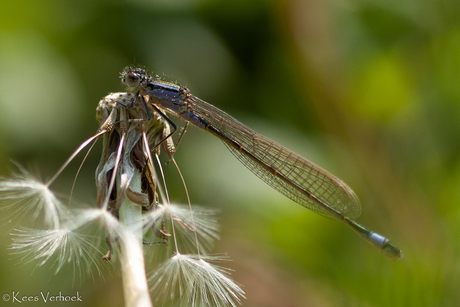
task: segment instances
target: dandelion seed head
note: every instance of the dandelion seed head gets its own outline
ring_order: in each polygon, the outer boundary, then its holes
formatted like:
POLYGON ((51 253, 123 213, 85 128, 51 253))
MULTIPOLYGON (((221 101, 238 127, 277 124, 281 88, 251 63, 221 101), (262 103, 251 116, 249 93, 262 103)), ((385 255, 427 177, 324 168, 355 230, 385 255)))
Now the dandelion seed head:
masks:
MULTIPOLYGON (((97 111, 97 117, 101 124, 100 131, 81 145, 64 164, 48 183, 44 184, 23 169, 11 179, 0 179, 0 209, 9 210, 20 216, 26 216, 33 220, 41 220, 42 227, 32 229, 31 224, 15 230, 12 234, 11 253, 25 263, 36 262, 38 267, 51 263, 56 275, 65 266, 70 266, 82 277, 93 274, 93 268, 101 275, 100 269, 102 252, 100 248, 101 238, 106 238, 109 251, 103 259, 110 260, 112 254, 121 252, 122 276, 136 276, 131 281, 145 280, 142 241, 149 235, 161 240, 174 239, 174 244, 160 250, 171 253, 171 249, 175 247, 175 254, 160 265, 150 278, 155 298, 165 301, 180 297, 182 304, 189 306, 236 306, 244 296, 244 292, 230 277, 230 270, 209 262, 228 260, 224 255, 203 256, 203 252, 212 248, 213 241, 219 238, 215 210, 194 206, 192 210, 187 206, 157 204, 159 200, 169 203, 169 198, 164 177, 161 170, 163 182, 157 182, 158 174, 152 160, 150 146, 170 135, 166 123, 159 117, 141 121, 149 112, 145 105, 145 100, 137 95, 120 93, 114 96, 107 96, 108 101, 101 102, 97 111), (67 210, 48 187, 82 149, 101 136, 104 140, 102 157, 96 171, 97 208, 67 210), (116 103, 120 98, 137 103, 128 109, 116 103), (142 210, 154 207, 142 217, 142 210), (134 207, 125 207, 129 203, 134 207), (183 254, 179 253, 178 245, 183 254)), ((172 154, 174 149, 172 145, 167 151, 172 154)), ((159 155, 159 148, 152 153, 159 155)))

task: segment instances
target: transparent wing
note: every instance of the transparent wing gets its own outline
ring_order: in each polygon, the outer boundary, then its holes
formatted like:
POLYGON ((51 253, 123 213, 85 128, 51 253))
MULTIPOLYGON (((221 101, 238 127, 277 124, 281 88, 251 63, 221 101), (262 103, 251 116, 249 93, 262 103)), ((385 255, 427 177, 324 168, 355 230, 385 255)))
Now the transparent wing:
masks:
POLYGON ((333 216, 326 210, 325 206, 331 207, 343 215, 353 219, 357 218, 361 212, 361 206, 356 195, 344 182, 320 167, 270 139, 254 131, 219 109, 192 95, 187 102, 195 114, 203 119, 223 136, 234 141, 245 150, 238 150, 225 142, 224 143, 236 157, 240 161, 257 176, 274 189, 301 205, 323 216, 333 216), (263 164, 274 170, 283 177, 287 179, 287 181, 269 171, 263 164), (321 203, 316 202, 311 199, 310 194, 314 195, 321 203), (298 187, 305 191, 299 191, 298 187), (245 154, 246 150, 250 155, 245 154))

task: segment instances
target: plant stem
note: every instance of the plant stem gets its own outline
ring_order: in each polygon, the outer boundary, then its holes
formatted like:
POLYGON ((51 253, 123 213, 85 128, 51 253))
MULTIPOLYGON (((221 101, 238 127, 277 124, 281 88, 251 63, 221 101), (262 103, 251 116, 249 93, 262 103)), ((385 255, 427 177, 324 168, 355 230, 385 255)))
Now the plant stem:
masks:
MULTIPOLYGON (((121 260, 123 286, 125 301, 125 306, 130 307, 146 307, 153 306, 150 296, 145 270, 144 258, 142 240, 142 228, 138 226, 142 216, 142 209, 140 205, 132 203, 127 196, 120 208, 119 213, 120 222, 126 227, 126 236, 120 241, 121 249, 120 262, 121 260)), ((141 174, 136 170, 130 185, 131 191, 140 192, 141 188, 141 174)))

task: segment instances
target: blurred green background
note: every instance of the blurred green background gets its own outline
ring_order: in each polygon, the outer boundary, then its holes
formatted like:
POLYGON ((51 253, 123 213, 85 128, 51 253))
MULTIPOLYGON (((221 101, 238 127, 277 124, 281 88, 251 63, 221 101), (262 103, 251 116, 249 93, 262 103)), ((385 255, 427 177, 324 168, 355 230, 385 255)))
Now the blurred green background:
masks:
MULTIPOLYGON (((193 203, 220 208, 221 237, 214 252, 228 252, 233 261, 225 266, 235 269, 232 275, 247 293, 243 306, 460 306, 460 114, 460 2, 456 0, 299 0, 285 1, 253 0, 69 1, 49 0, 11 1, 3 0, 0 13, 0 175, 9 177, 13 160, 49 178, 81 142, 96 132, 95 109, 99 100, 110 92, 124 91, 118 73, 129 64, 143 65, 152 73, 167 77, 189 87, 192 93, 229 113, 257 131, 275 140, 332 172, 349 184, 359 196, 363 208, 360 223, 388 237, 403 250, 405 258, 399 261, 390 261, 341 224, 318 216, 277 193, 261 182, 238 162, 217 138, 190 126, 175 157, 184 175, 193 203)), ((51 263, 34 270, 36 263, 21 264, 9 254, 11 224, 1 226, 0 249, 0 293, 34 295, 41 291, 68 294, 79 291, 86 306, 123 306, 120 276, 114 270, 104 269, 104 277, 73 283, 71 267, 54 277, 51 263)), ((94 172, 99 160, 100 147, 96 147, 86 162, 78 181, 74 198, 91 206, 95 200, 94 172)), ((185 204, 186 198, 179 178, 171 163, 167 168, 168 187, 173 201, 185 204)), ((82 154, 51 188, 68 196, 82 154)))

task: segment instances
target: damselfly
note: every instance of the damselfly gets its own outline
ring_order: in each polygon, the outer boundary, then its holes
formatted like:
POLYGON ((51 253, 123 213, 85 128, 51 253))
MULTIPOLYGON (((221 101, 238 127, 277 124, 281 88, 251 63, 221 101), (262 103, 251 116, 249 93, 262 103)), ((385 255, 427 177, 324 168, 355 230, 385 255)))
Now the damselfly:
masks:
POLYGON ((150 110, 154 110, 160 114, 165 111, 197 126, 221 139, 238 160, 263 181, 282 194, 303 206, 318 214, 333 218, 346 224, 368 242, 377 248, 389 258, 398 259, 403 257, 402 253, 397 246, 381 235, 367 229, 354 221, 361 214, 361 207, 358 199, 354 192, 341 180, 320 167, 268 138, 254 131, 221 110, 211 105, 190 93, 186 87, 156 79, 146 74, 143 69, 127 67, 121 74, 122 82, 132 89, 137 90, 136 97, 133 102, 140 97, 144 104, 150 119, 150 110))

